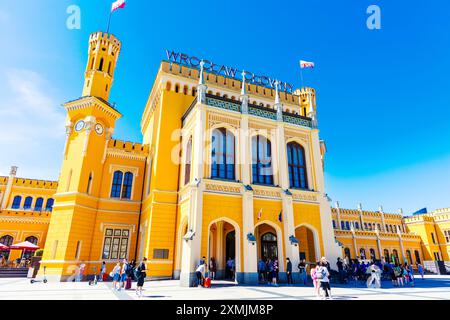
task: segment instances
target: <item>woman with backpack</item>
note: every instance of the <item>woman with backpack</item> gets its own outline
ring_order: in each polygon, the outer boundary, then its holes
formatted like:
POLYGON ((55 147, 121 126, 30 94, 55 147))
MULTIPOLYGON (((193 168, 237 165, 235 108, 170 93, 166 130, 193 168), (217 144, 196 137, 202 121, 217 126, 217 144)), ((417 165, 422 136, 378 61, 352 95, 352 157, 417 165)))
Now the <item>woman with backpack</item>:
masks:
POLYGON ((323 300, 324 299, 331 299, 331 290, 330 286, 329 275, 330 275, 327 267, 326 268, 326 263, 322 262, 320 262, 317 270, 316 273, 317 280, 319 281, 320 286, 324 292, 323 300))
POLYGON ((311 268, 310 273, 314 287, 314 291, 316 295, 316 297, 319 297, 320 295, 320 286, 317 277, 317 270, 319 267, 320 262, 317 262, 315 267, 313 268, 311 268))
POLYGON ((142 297, 143 286, 145 281, 146 276, 146 264, 147 258, 144 257, 143 259, 136 270, 137 283, 136 294, 137 295, 140 297, 142 297))

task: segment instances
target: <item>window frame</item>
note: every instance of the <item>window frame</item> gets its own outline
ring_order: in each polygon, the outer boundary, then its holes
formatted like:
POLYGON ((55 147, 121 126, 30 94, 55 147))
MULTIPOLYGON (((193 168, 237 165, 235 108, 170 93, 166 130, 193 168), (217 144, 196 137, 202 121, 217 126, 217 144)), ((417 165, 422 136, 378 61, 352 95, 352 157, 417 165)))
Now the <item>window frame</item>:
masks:
POLYGON ((300 144, 294 141, 287 143, 286 148, 287 164, 290 188, 295 189, 305 190, 309 190, 308 177, 308 173, 306 159, 306 151, 304 147, 300 144), (303 176, 301 175, 303 171, 303 176))

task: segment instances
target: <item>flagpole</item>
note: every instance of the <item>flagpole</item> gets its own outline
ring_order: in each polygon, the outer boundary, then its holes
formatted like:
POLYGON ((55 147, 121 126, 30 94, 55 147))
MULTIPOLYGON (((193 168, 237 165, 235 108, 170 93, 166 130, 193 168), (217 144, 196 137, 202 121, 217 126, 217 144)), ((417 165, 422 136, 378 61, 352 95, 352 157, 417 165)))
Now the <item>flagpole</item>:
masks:
POLYGON ((301 88, 305 87, 304 86, 303 71, 302 71, 303 69, 301 65, 301 62, 300 64, 300 68, 301 82, 301 88))
POLYGON ((107 32, 105 33, 109 33, 111 19, 112 13, 112 11, 110 11, 108 22, 107 28, 107 32))

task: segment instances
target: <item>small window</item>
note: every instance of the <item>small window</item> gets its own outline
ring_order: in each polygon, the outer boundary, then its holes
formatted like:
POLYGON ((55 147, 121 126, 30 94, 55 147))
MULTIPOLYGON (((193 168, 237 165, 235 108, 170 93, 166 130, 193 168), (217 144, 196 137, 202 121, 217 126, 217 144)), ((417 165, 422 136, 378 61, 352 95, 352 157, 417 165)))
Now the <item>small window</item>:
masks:
POLYGON ((103 68, 104 60, 105 59, 101 58, 99 66, 99 71, 103 71, 103 68))
POLYGON ((169 257, 169 250, 167 249, 154 249, 153 252, 153 259, 168 259, 169 257))
POLYGON ((15 196, 13 201, 12 208, 13 209, 19 209, 21 204, 22 197, 20 196, 15 196))
POLYGON ((31 197, 27 197, 25 200, 24 205, 24 209, 27 210, 31 209, 33 198, 31 197))
POLYGON ((54 199, 53 198, 49 198, 47 201, 45 210, 49 212, 51 212, 53 208, 54 203, 54 199))

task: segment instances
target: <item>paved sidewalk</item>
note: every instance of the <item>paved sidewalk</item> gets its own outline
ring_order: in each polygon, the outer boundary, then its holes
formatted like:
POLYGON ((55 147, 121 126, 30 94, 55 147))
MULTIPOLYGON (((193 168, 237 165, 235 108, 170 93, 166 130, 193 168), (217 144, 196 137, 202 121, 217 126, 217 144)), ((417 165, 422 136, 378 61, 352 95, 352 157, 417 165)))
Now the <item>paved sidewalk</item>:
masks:
MULTIPOLYGON (((217 281, 213 283, 213 287, 209 289, 201 288, 184 288, 179 286, 179 282, 174 280, 166 281, 156 281, 146 282, 143 297, 136 296, 134 290, 126 291, 118 291, 112 290, 111 283, 100 283, 95 286, 90 286, 85 282, 79 283, 55 282, 30 284, 29 279, 0 279, 0 300, 32 300, 36 299, 53 300, 157 300, 161 299, 174 300, 255 300, 259 299, 278 300, 317 300, 311 287, 305 287, 295 286, 291 287, 283 286, 276 287, 268 286, 236 286, 229 283, 217 281)), ((426 276, 426 280, 416 279, 416 287, 393 288, 390 282, 383 282, 383 288, 377 289, 368 289, 361 286, 356 288, 353 284, 345 286, 335 286, 331 289, 335 300, 403 300, 450 299, 450 276, 426 276)))

